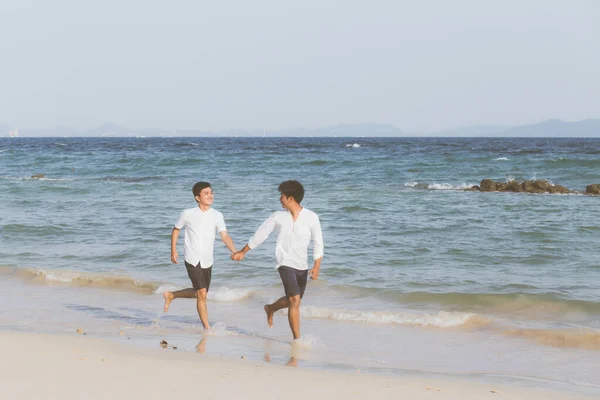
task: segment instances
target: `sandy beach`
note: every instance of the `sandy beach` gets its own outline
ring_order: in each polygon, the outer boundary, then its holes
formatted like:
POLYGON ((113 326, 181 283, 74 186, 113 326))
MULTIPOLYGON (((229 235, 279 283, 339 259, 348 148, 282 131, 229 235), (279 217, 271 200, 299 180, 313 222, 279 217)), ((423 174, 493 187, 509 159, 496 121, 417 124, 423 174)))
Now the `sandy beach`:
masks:
POLYGON ((584 399, 593 397, 540 387, 500 385, 467 379, 418 376, 383 376, 366 374, 360 371, 346 372, 307 369, 253 362, 241 356, 237 360, 230 357, 206 356, 181 349, 163 348, 158 343, 155 350, 77 334, 69 335, 31 334, 5 331, 0 333, 0 351, 2 358, 0 365, 0 397, 7 399, 112 399, 163 398, 168 395, 209 399, 324 399, 351 398, 396 399, 400 398, 421 399, 584 399))

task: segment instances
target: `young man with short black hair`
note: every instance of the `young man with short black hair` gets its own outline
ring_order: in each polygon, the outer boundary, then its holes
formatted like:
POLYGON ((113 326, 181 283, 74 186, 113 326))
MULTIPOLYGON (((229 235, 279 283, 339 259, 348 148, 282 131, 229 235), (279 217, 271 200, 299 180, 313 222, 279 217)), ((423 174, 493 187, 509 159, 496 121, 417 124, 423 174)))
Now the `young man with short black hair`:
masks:
POLYGON ((213 262, 214 239, 217 231, 227 247, 233 254, 236 250, 233 241, 227 232, 223 216, 220 212, 211 207, 214 197, 211 185, 207 182, 197 182, 192 190, 198 206, 183 211, 172 229, 171 240, 171 259, 172 263, 178 263, 178 255, 176 246, 180 230, 185 228, 184 262, 193 287, 172 292, 166 291, 163 294, 165 302, 163 311, 167 311, 173 299, 178 298, 197 298, 197 310, 205 331, 210 329, 206 304, 206 297, 210 286, 213 262))
POLYGON ((261 225, 242 250, 232 254, 232 259, 239 261, 243 259, 248 251, 260 245, 276 227, 279 231, 275 251, 277 262, 276 268, 280 275, 284 287, 285 295, 274 302, 264 306, 269 326, 273 326, 273 316, 276 311, 288 307, 288 320, 294 339, 300 339, 300 321, 299 306, 305 290, 308 277, 315 280, 318 278, 323 254, 323 238, 319 218, 315 213, 299 205, 304 198, 304 189, 300 182, 293 180, 289 180, 281 183, 278 188, 280 192, 280 202, 285 211, 276 211, 261 225), (309 274, 307 260, 308 247, 312 236, 313 243, 313 254, 314 264, 309 274))

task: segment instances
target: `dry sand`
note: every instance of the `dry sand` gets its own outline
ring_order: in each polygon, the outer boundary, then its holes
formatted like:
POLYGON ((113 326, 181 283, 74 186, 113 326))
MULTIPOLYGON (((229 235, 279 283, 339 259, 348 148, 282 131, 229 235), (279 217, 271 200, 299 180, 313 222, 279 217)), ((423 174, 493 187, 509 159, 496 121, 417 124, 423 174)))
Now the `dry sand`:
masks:
POLYGON ((341 372, 288 367, 253 361, 244 358, 209 357, 179 349, 163 348, 150 349, 81 335, 53 335, 0 332, 0 399, 165 399, 170 398, 227 399, 300 399, 304 400, 341 399, 511 399, 545 400, 550 399, 590 399, 594 397, 569 392, 522 386, 499 385, 466 379, 419 376, 376 376, 357 371, 341 372))

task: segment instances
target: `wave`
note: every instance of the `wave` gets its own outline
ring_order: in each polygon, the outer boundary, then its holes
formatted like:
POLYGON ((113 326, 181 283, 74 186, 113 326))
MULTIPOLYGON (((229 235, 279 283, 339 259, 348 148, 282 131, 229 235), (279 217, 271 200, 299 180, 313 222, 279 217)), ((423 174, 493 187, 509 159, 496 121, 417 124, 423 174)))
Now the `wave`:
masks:
POLYGON ((384 292, 381 296, 391 298, 398 302, 406 304, 429 304, 433 303, 463 311, 492 313, 497 314, 515 314, 533 317, 540 315, 557 314, 563 314, 573 312, 582 312, 600 315, 600 302, 561 298, 553 293, 463 293, 457 292, 441 293, 421 292, 399 293, 395 292, 389 293, 384 292))
POLYGON ((47 181, 74 181, 75 179, 64 178, 60 178, 34 177, 31 176, 21 177, 1 176, 0 175, 0 179, 9 180, 26 180, 47 181))
POLYGON ((160 180, 163 178, 160 176, 152 176, 136 177, 114 176, 107 176, 105 177, 99 178, 99 180, 106 181, 113 181, 118 182, 133 183, 151 181, 155 181, 160 180))
POLYGON ((318 166, 326 165, 328 162, 324 160, 315 160, 307 163, 307 165, 311 165, 318 166))
POLYGON ((360 148, 361 146, 361 145, 357 143, 352 143, 354 144, 346 144, 345 147, 350 148, 360 148))
POLYGON ((221 302, 233 302, 247 299, 252 297, 256 292, 256 291, 250 289, 242 288, 234 288, 220 287, 213 291, 209 291, 207 298, 210 299, 221 302))
POLYGON ((406 182, 403 186, 415 189, 434 190, 463 190, 471 188, 475 184, 469 184, 463 183, 459 185, 455 185, 448 183, 422 183, 414 181, 412 182, 406 182))
POLYGON ((326 308, 321 308, 310 306, 302 307, 302 317, 315 318, 371 324, 394 324, 412 326, 447 328, 463 327, 474 328, 480 328, 490 324, 491 321, 479 315, 471 313, 453 312, 447 312, 443 311, 435 314, 423 314, 397 313, 378 311, 368 312, 352 310, 337 310, 326 308))
POLYGON ((342 209, 343 211, 348 213, 355 212, 372 212, 376 210, 370 208, 358 206, 348 206, 346 207, 342 207, 342 209))
POLYGON ((576 348, 600 351, 600 331, 590 330, 564 329, 559 329, 555 330, 549 329, 511 329, 502 332, 507 336, 531 340, 543 345, 562 348, 576 348))
POLYGON ((50 225, 38 226, 33 225, 13 224, 8 224, 0 228, 3 233, 12 234, 26 233, 28 234, 37 236, 54 235, 65 233, 65 229, 62 227, 54 225, 50 225))
POLYGON ((77 287, 87 286, 96 288, 115 289, 130 291, 146 294, 153 294, 160 287, 159 283, 138 280, 127 276, 111 275, 102 275, 79 271, 55 270, 46 270, 38 268, 24 268, 0 267, 0 275, 18 277, 26 281, 39 284, 59 284, 77 287))
MULTIPOLYGON (((18 277, 26 281, 39 284, 59 284, 77 287, 81 287, 86 286, 95 288, 116 289, 127 291, 131 291, 143 294, 159 294, 165 291, 172 291, 182 289, 172 284, 139 280, 128 276, 116 275, 97 274, 80 271, 56 270, 49 270, 30 268, 16 268, 8 266, 0 266, 0 276, 13 276, 18 277)), ((259 292, 251 289, 243 288, 236 288, 220 287, 214 290, 209 291, 208 298, 219 302, 233 302, 243 300, 250 298, 259 292)))
POLYGON ((494 161, 506 161, 510 160, 506 157, 498 157, 500 158, 495 158, 494 161))

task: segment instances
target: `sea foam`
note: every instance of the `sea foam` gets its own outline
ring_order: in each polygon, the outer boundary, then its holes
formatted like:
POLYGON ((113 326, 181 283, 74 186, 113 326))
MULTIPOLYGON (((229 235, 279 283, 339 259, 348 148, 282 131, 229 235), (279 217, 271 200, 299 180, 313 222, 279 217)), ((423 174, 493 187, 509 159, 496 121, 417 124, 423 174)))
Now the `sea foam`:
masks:
POLYGON ((466 326, 481 326, 490 323, 485 319, 477 314, 458 312, 439 312, 435 314, 426 314, 396 313, 379 311, 367 312, 352 310, 337 310, 331 309, 308 306, 301 309, 302 316, 309 318, 317 318, 373 324, 397 324, 401 325, 446 328, 466 326))

